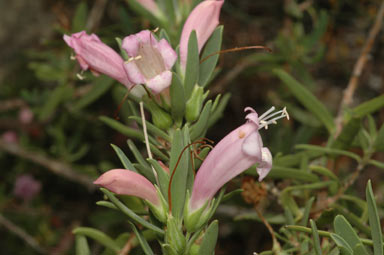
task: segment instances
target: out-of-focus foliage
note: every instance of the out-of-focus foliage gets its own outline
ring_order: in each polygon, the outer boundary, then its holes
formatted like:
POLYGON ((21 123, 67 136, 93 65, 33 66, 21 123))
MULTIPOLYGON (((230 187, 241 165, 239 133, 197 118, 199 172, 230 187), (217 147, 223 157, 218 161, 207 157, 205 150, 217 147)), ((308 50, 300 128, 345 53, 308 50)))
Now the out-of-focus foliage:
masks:
MULTIPOLYGON (((223 54, 217 70, 201 67, 199 81, 201 86, 214 78, 211 97, 202 96, 205 105, 197 122, 193 126, 193 140, 204 136, 206 127, 211 127, 206 136, 216 141, 235 126, 242 122, 244 106, 251 105, 263 110, 272 105, 287 106, 292 119, 270 128, 263 143, 271 148, 274 158, 273 170, 262 184, 254 184, 253 178, 244 178, 242 195, 247 202, 247 192, 258 199, 247 205, 236 190, 241 184, 235 181, 228 185, 228 190, 235 190, 231 197, 224 197, 225 204, 218 208, 221 229, 217 230, 217 221, 212 222, 208 230, 219 237, 216 254, 249 254, 265 250, 261 254, 368 254, 382 254, 382 238, 379 218, 383 217, 382 178, 384 143, 383 106, 382 49, 383 37, 379 35, 365 72, 360 81, 361 90, 356 93, 356 104, 343 111, 343 129, 337 135, 335 120, 339 103, 369 28, 374 21, 379 1, 288 1, 284 4, 272 1, 234 1, 226 0, 222 18, 225 29, 219 26, 211 40, 219 40, 223 32, 223 48, 237 47, 262 44, 272 48, 272 53, 246 52, 223 54), (219 101, 216 93, 232 92, 232 100, 225 94, 219 101), (209 123, 204 117, 204 112, 213 112, 209 123), (262 226, 266 221, 272 227, 272 233, 262 226), (366 187, 367 179, 372 179, 374 190, 370 182, 366 187)), ((162 21, 138 17, 134 1, 75 1, 52 3, 40 1, 47 5, 45 11, 56 16, 55 22, 48 24, 51 34, 40 41, 18 50, 15 58, 0 74, 0 167, 3 171, 0 186, 0 242, 3 254, 74 254, 115 254, 129 243, 133 254, 143 254, 139 246, 156 238, 152 230, 139 230, 129 224, 122 224, 126 216, 118 211, 104 208, 116 208, 115 204, 99 200, 101 195, 91 183, 95 178, 108 169, 123 167, 149 173, 150 165, 141 154, 144 150, 138 109, 132 96, 127 102, 125 87, 104 76, 95 77, 89 72, 80 74, 86 78, 80 81, 76 75, 81 73, 78 65, 70 57, 72 53, 62 39, 62 35, 80 31, 97 32, 105 43, 118 49, 118 44, 111 39, 140 31, 143 27, 153 29, 155 25, 167 25, 173 32, 168 34, 172 42, 177 41, 180 31, 172 30, 174 24, 181 24, 185 18, 170 17, 162 21), (30 200, 13 192, 17 177, 28 172, 41 184, 41 191, 30 200), (26 236, 18 235, 16 229, 25 233, 36 243, 28 244, 26 236), (93 228, 80 227, 76 229, 76 245, 72 229, 81 225, 93 228)), ((181 121, 187 102, 176 100, 169 103, 176 106, 171 113, 175 122, 181 121)), ((143 212, 143 204, 135 198, 119 197, 138 216, 143 212)), ((169 134, 154 126, 146 125, 151 135, 169 142, 169 134)), ((166 161, 171 157, 161 150, 161 143, 151 151, 160 159, 166 161)), ((178 85, 179 81, 174 78, 170 93, 176 98, 182 98, 178 85)), ((255 176, 255 169, 249 169, 245 174, 255 176)), ((207 43, 206 50, 216 52, 207 43)), ((191 124, 197 116, 189 116, 191 124)), ((192 94, 194 82, 188 87, 192 94)), ((193 77, 195 69, 187 73, 193 77)))

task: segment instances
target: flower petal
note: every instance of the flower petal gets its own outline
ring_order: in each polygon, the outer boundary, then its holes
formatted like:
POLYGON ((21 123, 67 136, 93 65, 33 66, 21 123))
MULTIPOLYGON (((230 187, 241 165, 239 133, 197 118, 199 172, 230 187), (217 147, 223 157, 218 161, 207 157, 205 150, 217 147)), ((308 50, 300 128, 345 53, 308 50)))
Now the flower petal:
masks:
POLYGON ((160 200, 157 194, 156 189, 153 184, 141 175, 135 172, 129 170, 123 169, 113 169, 101 175, 94 183, 103 187, 117 194, 123 195, 127 195, 136 196, 147 200, 156 206, 160 205, 160 200))
POLYGON ((159 93, 166 88, 169 87, 172 81, 172 72, 168 71, 166 71, 158 75, 151 79, 146 82, 147 87, 149 87, 153 92, 153 93, 157 94, 159 93))
POLYGON ((270 171, 272 167, 272 157, 271 153, 268 148, 264 147, 262 149, 262 162, 258 165, 257 170, 257 171, 259 175, 259 181, 261 181, 267 176, 270 171))
POLYGON ((165 65, 168 70, 171 69, 175 62, 177 58, 177 54, 176 53, 170 45, 167 40, 163 39, 162 39, 158 42, 157 47, 158 49, 163 58, 164 62, 165 65))

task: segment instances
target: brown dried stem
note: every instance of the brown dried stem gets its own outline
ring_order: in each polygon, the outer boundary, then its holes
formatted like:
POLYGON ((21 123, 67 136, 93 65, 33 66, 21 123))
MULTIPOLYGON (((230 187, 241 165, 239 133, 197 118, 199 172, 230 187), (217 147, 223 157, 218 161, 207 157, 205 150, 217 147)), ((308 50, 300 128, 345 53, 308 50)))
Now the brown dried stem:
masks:
POLYGON ((6 218, 1 214, 0 215, 0 225, 6 228, 6 229, 14 234, 20 238, 31 247, 36 251, 41 254, 47 254, 47 251, 41 247, 40 246, 36 240, 31 236, 23 229, 17 226, 6 218))
POLYGON ((336 125, 336 131, 335 136, 338 136, 342 129, 343 123, 343 113, 344 109, 350 106, 352 102, 354 93, 358 85, 358 81, 361 74, 368 59, 368 55, 372 48, 376 37, 380 30, 383 22, 384 10, 384 1, 383 1, 377 14, 375 22, 372 27, 358 59, 354 66, 353 71, 351 76, 347 87, 344 91, 342 100, 339 107, 338 114, 335 121, 336 125))
POLYGON ((55 174, 56 174, 83 185, 88 188, 88 190, 92 191, 95 189, 95 185, 93 183, 91 178, 85 175, 78 173, 73 169, 67 163, 52 159, 40 153, 28 150, 15 143, 7 143, 1 140, 0 141, 0 149, 16 156, 29 160, 46 168, 55 174))

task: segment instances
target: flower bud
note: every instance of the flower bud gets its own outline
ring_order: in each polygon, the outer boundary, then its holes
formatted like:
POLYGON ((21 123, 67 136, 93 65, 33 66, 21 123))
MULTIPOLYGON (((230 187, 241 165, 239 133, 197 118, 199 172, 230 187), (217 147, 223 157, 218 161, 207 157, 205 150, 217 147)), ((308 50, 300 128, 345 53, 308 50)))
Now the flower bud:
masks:
POLYGON ((192 122, 198 119, 202 106, 203 102, 207 95, 208 94, 204 94, 204 88, 196 84, 194 88, 191 96, 187 102, 186 103, 186 110, 185 117, 188 122, 192 122))
POLYGON ((148 106, 152 116, 152 120, 155 125, 156 126, 163 130, 167 130, 172 126, 173 122, 171 117, 170 114, 169 114, 157 105, 157 104, 150 100, 148 100, 147 105, 148 106))
POLYGON ((169 250, 176 253, 176 255, 179 254, 183 254, 183 250, 185 249, 186 241, 185 237, 182 230, 181 222, 177 219, 170 215, 168 218, 167 225, 167 229, 165 239, 167 244, 169 244, 172 249, 169 250))

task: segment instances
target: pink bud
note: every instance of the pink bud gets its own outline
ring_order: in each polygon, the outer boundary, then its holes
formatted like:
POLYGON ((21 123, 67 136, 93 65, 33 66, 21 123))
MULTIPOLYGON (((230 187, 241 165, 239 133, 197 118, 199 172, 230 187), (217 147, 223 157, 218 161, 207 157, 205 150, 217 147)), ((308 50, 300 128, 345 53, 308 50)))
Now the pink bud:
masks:
POLYGON ((80 65, 83 70, 91 69, 92 72, 96 74, 98 73, 102 73, 109 76, 125 85, 126 87, 131 88, 133 84, 129 79, 124 69, 123 64, 124 62, 120 55, 115 52, 112 48, 101 42, 97 35, 93 34, 89 35, 84 31, 81 31, 70 36, 64 35, 64 39, 67 44, 72 48, 73 48, 76 54, 76 58, 80 65))
POLYGON ((33 119, 34 115, 32 111, 27 107, 22 108, 19 112, 19 119, 21 123, 25 124, 29 124, 33 119))
POLYGON ((129 170, 121 169, 113 169, 101 175, 94 183, 103 187, 117 194, 124 195, 129 195, 139 197, 143 199, 147 200, 151 203, 156 206, 160 206, 160 200, 157 194, 156 189, 153 184, 141 175, 135 172, 129 170))
POLYGON ((12 130, 4 132, 1 136, 1 139, 5 142, 10 144, 14 143, 18 143, 19 142, 19 138, 18 134, 14 131, 10 131, 12 130))
POLYGON ((165 39, 158 41, 149 30, 144 30, 136 34, 125 37, 122 44, 123 49, 125 50, 130 58, 124 65, 126 71, 131 81, 137 84, 144 84, 155 93, 159 93, 166 88, 170 86, 172 79, 172 73, 170 70, 175 62, 177 57, 176 53, 165 39))
POLYGON ((206 157, 197 173, 192 192, 190 203, 190 207, 191 211, 198 209, 208 201, 212 199, 216 192, 227 182, 253 165, 259 163, 257 170, 259 174, 259 182, 268 174, 272 166, 272 158, 268 149, 264 147, 262 140, 258 131, 260 126, 258 115, 254 110, 250 108, 245 109, 253 111, 246 116, 247 123, 234 130, 221 140, 206 157))
POLYGON ((225 0, 207 0, 202 2, 193 9, 186 21, 183 28, 180 41, 180 58, 182 67, 185 68, 187 58, 188 48, 188 43, 191 32, 195 30, 197 36, 199 53, 204 45, 211 35, 219 23, 219 19, 221 8, 225 0))
POLYGON ((13 194, 18 197, 28 201, 30 200, 38 194, 41 189, 41 183, 32 177, 32 176, 25 174, 17 177, 14 187, 13 194))

